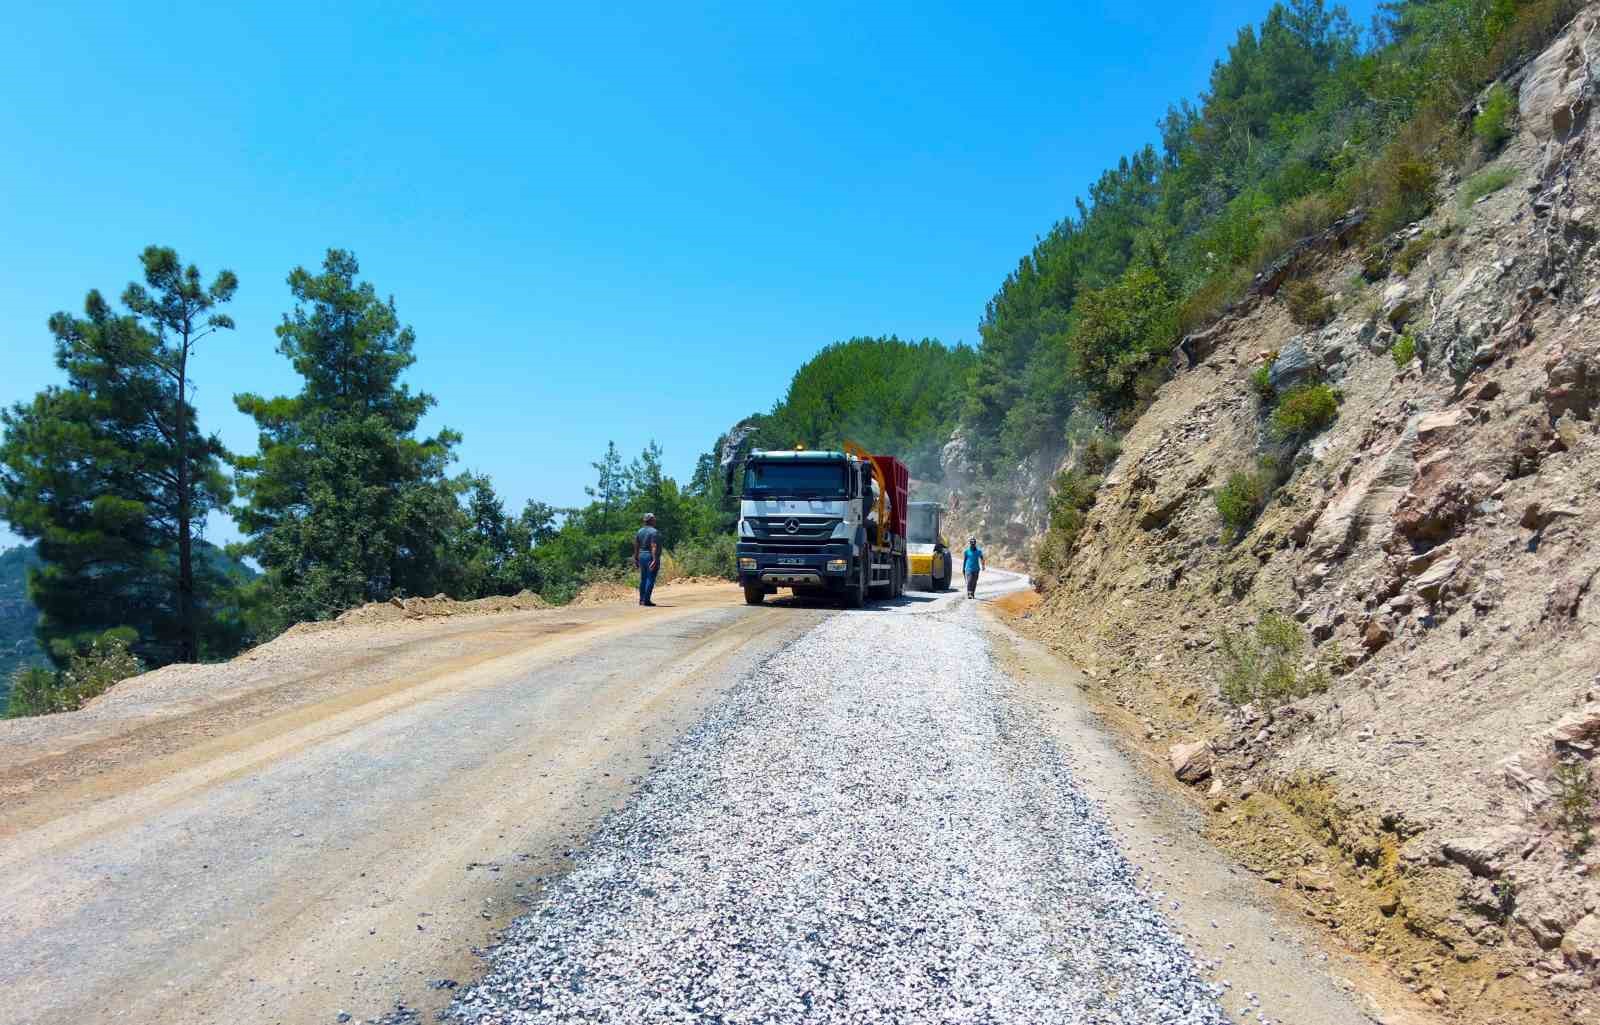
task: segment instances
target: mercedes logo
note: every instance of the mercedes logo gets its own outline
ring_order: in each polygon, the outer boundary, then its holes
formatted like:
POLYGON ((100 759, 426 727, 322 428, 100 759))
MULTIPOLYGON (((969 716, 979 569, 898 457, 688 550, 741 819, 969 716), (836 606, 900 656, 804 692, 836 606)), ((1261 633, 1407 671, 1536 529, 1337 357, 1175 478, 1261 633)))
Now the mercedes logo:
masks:
POLYGON ((784 528, 788 534, 797 534, 799 530, 799 524, 796 519, 790 518, 784 523, 784 528))

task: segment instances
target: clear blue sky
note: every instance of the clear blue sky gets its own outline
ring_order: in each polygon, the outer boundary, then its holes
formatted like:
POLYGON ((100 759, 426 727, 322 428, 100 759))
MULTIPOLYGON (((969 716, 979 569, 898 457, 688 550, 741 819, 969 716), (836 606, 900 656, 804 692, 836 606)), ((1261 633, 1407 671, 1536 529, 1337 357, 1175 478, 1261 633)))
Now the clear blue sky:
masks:
POLYGON ((206 340, 195 369, 201 420, 237 451, 254 448, 252 424, 232 407, 234 392, 289 393, 297 384, 271 333, 288 303, 285 274, 335 246, 349 248, 418 334, 413 383, 439 398, 428 426, 462 430, 461 467, 490 472, 513 509, 528 497, 575 504, 609 438, 630 456, 654 436, 680 479, 724 427, 775 402, 795 369, 823 344, 860 334, 974 343, 984 304, 1016 262, 1107 164, 1149 140, 1168 102, 1198 92, 1239 25, 1261 18, 1266 1, 1205 4, 630 5, 631 11, 513 5, 259 4, 240 14, 221 5, 29 4, 12 9, 0 47, 0 232, 11 255, 0 281, 0 401, 10 405, 58 378, 44 321, 56 309, 78 310, 89 286, 120 294, 147 243, 169 244, 208 273, 227 266, 240 276, 235 332, 206 340))

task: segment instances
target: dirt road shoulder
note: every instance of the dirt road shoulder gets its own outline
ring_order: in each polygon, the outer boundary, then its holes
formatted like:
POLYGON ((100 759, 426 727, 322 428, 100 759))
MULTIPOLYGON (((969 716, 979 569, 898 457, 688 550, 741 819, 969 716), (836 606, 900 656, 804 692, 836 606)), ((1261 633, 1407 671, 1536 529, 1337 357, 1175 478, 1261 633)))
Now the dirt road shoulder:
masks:
POLYGON ((995 612, 985 616, 998 656, 1016 684, 1019 699, 1033 706, 1068 756, 1083 785, 1101 800, 1126 855, 1164 891, 1164 908, 1179 925, 1197 956, 1212 968, 1212 979, 1227 986, 1226 1008, 1238 1015, 1311 1025, 1423 1025, 1432 1020, 1408 994, 1395 987, 1372 989, 1372 972, 1353 955, 1330 952, 1282 906, 1277 888, 1253 876, 1205 840, 1205 815, 1186 796, 1165 785, 1143 758, 1128 751, 1097 713, 1085 691, 1081 674, 1040 644, 1016 632, 995 612))

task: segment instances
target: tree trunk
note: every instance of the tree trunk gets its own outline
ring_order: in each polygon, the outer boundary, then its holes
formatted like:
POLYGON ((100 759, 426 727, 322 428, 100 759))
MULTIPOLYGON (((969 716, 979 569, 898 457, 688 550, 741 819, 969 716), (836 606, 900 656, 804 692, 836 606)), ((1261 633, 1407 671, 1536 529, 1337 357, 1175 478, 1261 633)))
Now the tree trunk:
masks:
POLYGON ((177 661, 187 663, 198 662, 198 641, 195 615, 191 520, 192 512, 191 489, 186 414, 186 367, 189 350, 189 333, 187 329, 182 336, 178 370, 177 407, 175 415, 178 471, 178 608, 180 623, 180 645, 177 661))

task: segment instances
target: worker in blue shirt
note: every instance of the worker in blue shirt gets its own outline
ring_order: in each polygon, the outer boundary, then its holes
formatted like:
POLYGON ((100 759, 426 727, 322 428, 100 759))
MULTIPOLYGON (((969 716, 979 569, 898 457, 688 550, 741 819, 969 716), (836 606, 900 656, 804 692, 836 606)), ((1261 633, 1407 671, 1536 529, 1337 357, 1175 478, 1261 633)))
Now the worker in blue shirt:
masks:
POLYGON ((975 537, 971 537, 964 552, 964 570, 967 587, 967 599, 974 599, 980 573, 985 568, 983 550, 979 548, 975 537))

